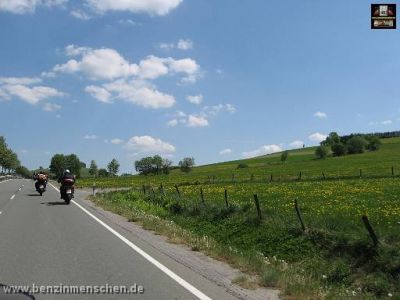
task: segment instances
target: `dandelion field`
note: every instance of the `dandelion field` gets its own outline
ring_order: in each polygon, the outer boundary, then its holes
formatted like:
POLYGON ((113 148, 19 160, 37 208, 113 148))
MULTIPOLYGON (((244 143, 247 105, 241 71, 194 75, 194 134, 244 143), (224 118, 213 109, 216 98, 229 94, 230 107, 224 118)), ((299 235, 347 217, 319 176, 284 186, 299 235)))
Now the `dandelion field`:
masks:
MULTIPOLYGON (((229 178, 233 167, 237 162, 196 168, 189 174, 174 172, 167 176, 137 176, 110 180, 109 186, 130 186, 131 190, 100 194, 93 200, 99 205, 128 217, 137 213, 155 216, 160 220, 173 223, 199 238, 204 237, 210 238, 219 247, 216 255, 236 265, 233 258, 236 254, 247 259, 244 268, 259 275, 261 286, 279 286, 288 298, 335 299, 357 299, 400 298, 400 176, 390 173, 392 165, 396 170, 400 163, 400 139, 387 139, 380 151, 339 158, 329 158, 324 161, 317 161, 309 157, 308 148, 289 154, 289 161, 281 165, 274 157, 259 158, 247 161, 249 168, 237 171, 243 180, 229 178), (375 246, 361 216, 366 215, 380 243, 375 246), (257 179, 257 175, 264 178, 269 171, 282 176, 279 180, 257 179), (294 207, 294 199, 297 199, 301 218, 306 228, 304 231, 294 207), (254 195, 258 197, 261 217, 257 213, 254 195), (305 175, 300 179, 294 175, 300 168, 305 175), (341 170, 341 176, 333 176, 335 170, 341 170), (360 168, 364 169, 360 178, 360 173, 352 174, 360 168), (321 171, 329 175, 324 179, 320 177, 321 171), (285 174, 294 174, 289 178, 283 178, 285 174), (120 184, 124 180, 131 183, 120 184)), ((192 248, 208 252, 207 246, 195 245, 191 242, 192 248)))

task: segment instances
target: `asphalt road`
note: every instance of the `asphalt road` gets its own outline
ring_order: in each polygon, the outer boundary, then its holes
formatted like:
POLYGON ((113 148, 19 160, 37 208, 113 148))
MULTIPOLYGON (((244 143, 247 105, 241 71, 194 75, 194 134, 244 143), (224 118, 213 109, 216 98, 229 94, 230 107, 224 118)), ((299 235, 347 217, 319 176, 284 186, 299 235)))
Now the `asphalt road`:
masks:
POLYGON ((71 205, 65 205, 55 188, 49 185, 42 197, 35 191, 33 180, 20 180, 0 181, 0 299, 210 299, 236 299, 222 289, 192 271, 173 264, 153 249, 147 250, 145 245, 114 224, 109 224, 98 215, 88 211, 83 201, 79 200, 79 192, 71 205), (5 293, 5 288, 15 286, 42 286, 57 289, 62 286, 87 287, 101 289, 114 285, 121 286, 136 286, 136 293, 128 295, 114 294, 62 294, 56 295, 43 293, 10 295, 5 293), (143 286, 144 292, 140 294, 138 286, 143 286))

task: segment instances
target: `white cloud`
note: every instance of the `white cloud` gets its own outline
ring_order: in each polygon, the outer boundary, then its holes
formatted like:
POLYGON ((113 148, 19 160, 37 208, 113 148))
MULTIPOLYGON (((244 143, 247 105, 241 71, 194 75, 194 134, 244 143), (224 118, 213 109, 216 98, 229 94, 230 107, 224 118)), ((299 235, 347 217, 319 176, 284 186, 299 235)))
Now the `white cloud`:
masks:
POLYGON ((203 97, 200 93, 199 95, 189 96, 186 97, 187 100, 191 103, 195 104, 199 104, 203 101, 203 97))
POLYGON ((107 79, 109 80, 117 78, 130 76, 138 73, 139 67, 135 64, 131 64, 120 55, 116 50, 107 48, 93 50, 85 47, 76 47, 73 45, 66 46, 66 53, 69 55, 82 56, 80 61, 73 59, 69 60, 67 63, 60 65, 56 65, 53 70, 54 72, 71 73, 81 72, 93 80, 98 80, 107 79))
POLYGON ((299 148, 303 147, 304 143, 304 142, 300 140, 297 140, 293 141, 293 142, 289 144, 292 148, 299 148))
POLYGON ((94 140, 97 139, 97 136, 92 134, 90 134, 92 135, 88 134, 84 136, 84 139, 90 140, 94 140))
POLYGON ((40 83, 43 81, 39 78, 35 77, 0 77, 0 84, 4 84, 19 85, 17 84, 24 85, 30 85, 38 83, 40 83))
POLYGON ((111 98, 111 93, 104 88, 97 86, 90 85, 92 86, 86 86, 85 91, 88 93, 94 98, 101 102, 106 103, 112 103, 111 98))
POLYGON ((282 151, 283 150, 279 145, 273 144, 271 145, 264 145, 257 149, 252 151, 244 152, 242 154, 243 157, 248 158, 265 155, 273 153, 282 151))
POLYGON ((190 127, 205 127, 209 125, 208 121, 205 117, 201 116, 199 116, 189 115, 187 120, 189 128, 190 127))
POLYGON ((170 50, 175 48, 175 44, 173 43, 161 43, 160 46, 160 48, 166 50, 170 50))
POLYGON ((164 142, 160 139, 154 138, 150 136, 135 136, 130 138, 128 142, 124 145, 127 150, 134 151, 137 153, 149 153, 166 154, 170 154, 176 152, 176 148, 171 144, 164 142))
POLYGON ((166 58, 162 58, 152 55, 140 61, 139 64, 131 63, 115 50, 109 48, 93 49, 86 47, 78 47, 74 45, 70 45, 65 48, 65 52, 67 56, 80 56, 80 59, 71 59, 63 64, 58 64, 54 67, 52 72, 67 73, 75 73, 80 72, 87 76, 90 80, 112 80, 120 78, 135 77, 148 80, 153 80, 161 76, 179 74, 183 74, 182 82, 193 83, 200 77, 200 67, 194 59, 186 58, 176 60, 170 57, 166 58))
POLYGON ((56 104, 52 103, 45 103, 44 107, 43 108, 44 111, 51 112, 61 109, 61 105, 56 104))
POLYGON ((111 139, 110 142, 113 144, 121 144, 125 141, 124 140, 117 138, 113 138, 115 139, 111 139))
POLYGON ((44 5, 49 7, 54 6, 61 6, 67 2, 69 0, 0 0, 0 10, 2 10, 13 13, 18 14, 23 14, 34 13, 37 6, 44 5))
POLYGON ((63 96, 64 94, 53 88, 44 86, 27 87, 27 86, 19 84, 12 85, 8 84, 2 87, 5 92, 9 95, 15 96, 26 102, 30 104, 35 104, 43 100, 48 98, 53 97, 63 96))
POLYGON ((203 109, 207 115, 216 116, 219 112, 223 111, 227 111, 233 114, 234 113, 236 112, 236 108, 233 105, 229 104, 217 104, 219 105, 209 106, 204 106, 203 109))
POLYGON ((315 112, 314 115, 315 117, 323 119, 323 118, 327 118, 327 114, 324 112, 323 112, 317 111, 319 112, 315 112))
POLYGON ((122 80, 118 81, 102 85, 103 87, 111 93, 115 93, 115 98, 147 108, 157 109, 162 108, 167 108, 173 106, 175 103, 175 98, 171 95, 163 93, 155 89, 154 87, 142 82, 133 81, 128 83, 122 80))
POLYGON ((174 126, 178 125, 178 120, 177 119, 174 119, 170 120, 167 124, 167 126, 172 127, 176 127, 174 126))
POLYGON ((193 48, 193 42, 190 40, 186 40, 180 39, 177 44, 177 48, 181 50, 189 50, 193 48))
POLYGON ((323 141, 327 138, 327 135, 326 134, 322 134, 322 133, 317 132, 312 134, 308 137, 309 139, 310 140, 314 142, 319 143, 323 141))
POLYGON ((126 11, 134 13, 146 13, 152 15, 166 15, 172 10, 179 6, 179 4, 184 0, 119 0, 86 0, 86 3, 94 10, 100 13, 104 13, 108 11, 126 11))
POLYGON ((91 19, 90 15, 83 11, 78 9, 74 10, 72 10, 70 14, 74 17, 81 20, 87 20, 91 19))
POLYGON ((388 125, 392 124, 392 120, 385 120, 380 123, 383 125, 388 125))
POLYGON ((224 149, 219 152, 220 155, 227 155, 232 153, 232 150, 228 148, 229 149, 224 149))
POLYGON ((118 21, 119 24, 129 26, 141 26, 141 24, 134 21, 130 19, 122 19, 118 21))

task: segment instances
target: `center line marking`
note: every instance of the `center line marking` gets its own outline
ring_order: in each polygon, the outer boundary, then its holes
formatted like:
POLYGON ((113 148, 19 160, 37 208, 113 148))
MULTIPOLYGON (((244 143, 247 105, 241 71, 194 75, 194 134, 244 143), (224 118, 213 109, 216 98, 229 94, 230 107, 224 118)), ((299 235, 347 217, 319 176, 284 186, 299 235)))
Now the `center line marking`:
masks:
POLYGON ((15 194, 11 196, 10 200, 13 200, 15 198, 15 194))
MULTIPOLYGON (((175 273, 155 259, 122 235, 105 223, 98 218, 82 206, 72 199, 71 202, 74 204, 100 224, 105 228, 112 233, 145 259, 152 264, 171 278, 188 291, 194 295, 199 299, 204 300, 213 300, 175 273)), ((53 184, 49 183, 56 191, 61 192, 53 184)))

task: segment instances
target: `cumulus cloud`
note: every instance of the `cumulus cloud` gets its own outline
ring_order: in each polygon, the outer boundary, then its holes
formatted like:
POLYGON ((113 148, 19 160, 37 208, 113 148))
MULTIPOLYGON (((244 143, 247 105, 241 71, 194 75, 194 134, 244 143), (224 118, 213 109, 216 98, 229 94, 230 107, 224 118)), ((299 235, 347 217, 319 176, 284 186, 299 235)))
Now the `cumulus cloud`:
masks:
POLYGON ((327 138, 327 135, 326 134, 322 134, 322 133, 317 132, 312 134, 308 137, 309 139, 310 140, 314 142, 319 143, 323 141, 327 138))
POLYGON ((43 110, 48 112, 52 112, 58 110, 62 109, 61 108, 61 105, 56 104, 52 103, 45 103, 43 107, 43 110))
POLYGON ((93 140, 97 139, 97 136, 93 134, 88 134, 84 136, 84 139, 91 140, 93 140))
POLYGON ((187 125, 190 127, 205 127, 209 125, 209 123, 207 119, 205 117, 201 116, 189 115, 187 121, 187 125))
POLYGON ((90 85, 92 86, 86 86, 85 91, 88 93, 94 98, 101 102, 106 103, 112 103, 111 98, 111 93, 104 88, 102 87, 90 85))
POLYGON ((189 50, 193 48, 193 42, 190 40, 188 40, 180 39, 177 44, 177 48, 181 50, 189 50))
POLYGON ((316 117, 321 119, 326 118, 327 118, 327 114, 324 112, 323 112, 317 111, 319 112, 315 112, 314 115, 316 117))
POLYGON ((174 127, 178 125, 178 121, 177 119, 173 119, 167 122, 167 126, 172 127, 174 127))
POLYGON ((0 77, 0 84, 5 84, 16 85, 20 84, 21 85, 33 85, 31 84, 41 83, 42 81, 40 78, 36 77, 0 77))
POLYGON ((74 9, 76 10, 72 10, 70 14, 74 17, 81 20, 87 20, 91 19, 90 15, 83 11, 78 9, 74 9))
POLYGON ((151 55, 142 60, 138 64, 131 63, 115 50, 109 48, 93 49, 86 47, 80 47, 73 45, 68 45, 65 49, 65 55, 79 57, 71 59, 63 64, 58 64, 53 68, 52 73, 82 73, 92 80, 114 80, 120 78, 131 78, 135 77, 139 79, 149 80, 153 80, 166 75, 182 74, 182 82, 195 83, 200 76, 200 67, 195 60, 190 58, 176 59, 170 57, 166 58, 162 58, 151 55))
POLYGON ((128 140, 128 141, 125 145, 125 149, 130 150, 128 151, 133 151, 138 154, 145 153, 168 154, 175 153, 176 149, 173 145, 156 138, 149 136, 134 136, 128 140))
POLYGON ((124 140, 117 138, 113 138, 115 139, 111 139, 110 142, 113 144, 121 144, 125 141, 124 140))
POLYGON ((300 140, 296 140, 292 142, 289 144, 292 148, 299 148, 303 147, 304 143, 304 142, 300 140))
POLYGON ((11 85, 10 83, 6 85, 2 86, 3 91, 9 96, 14 96, 30 104, 36 104, 41 101, 52 97, 56 97, 63 96, 64 94, 53 88, 45 86, 40 86, 30 87, 20 84, 11 85))
POLYGON ((0 3, 0 10, 6 11, 9 12, 16 14, 23 14, 34 13, 37 7, 43 5, 48 7, 57 6, 61 6, 65 4, 69 0, 1 0, 0 3))
POLYGON ((111 80, 116 78, 125 77, 137 74, 139 69, 136 64, 131 64, 116 51, 117 50, 107 48, 99 49, 91 49, 84 47, 76 47, 72 45, 66 47, 66 55, 75 56, 82 55, 81 60, 72 59, 64 64, 56 65, 53 69, 54 72, 71 73, 81 72, 93 80, 111 80))
POLYGON ((168 14, 169 12, 178 7, 183 0, 128 0, 86 0, 86 2, 91 8, 99 13, 104 13, 108 11, 125 11, 135 13, 144 13, 152 15, 160 15, 160 16, 168 14))
POLYGON ((199 95, 187 96, 186 98, 190 103, 195 104, 199 104, 203 101, 203 97, 200 93, 199 95))
POLYGON ((270 144, 272 145, 264 145, 257 149, 252 151, 244 152, 242 154, 243 157, 248 158, 265 155, 277 152, 280 152, 284 150, 280 147, 281 146, 274 144, 270 144))
POLYGON ((219 152, 220 155, 227 155, 232 153, 232 150, 228 148, 229 149, 224 149, 219 152))

